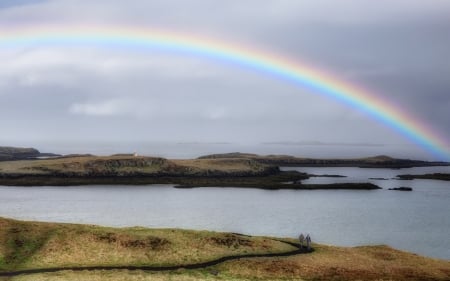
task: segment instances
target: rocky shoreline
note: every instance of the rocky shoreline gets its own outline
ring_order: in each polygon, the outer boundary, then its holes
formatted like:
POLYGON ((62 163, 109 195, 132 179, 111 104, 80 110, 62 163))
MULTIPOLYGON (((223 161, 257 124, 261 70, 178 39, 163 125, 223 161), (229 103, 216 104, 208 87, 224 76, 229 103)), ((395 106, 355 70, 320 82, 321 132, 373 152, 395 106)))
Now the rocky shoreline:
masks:
MULTIPOLYGON (((315 175, 292 171, 281 171, 279 166, 315 166, 322 167, 347 166, 379 168, 407 166, 447 165, 450 163, 396 159, 384 156, 356 159, 310 159, 276 155, 262 156, 251 154, 236 153, 208 155, 194 159, 167 159, 159 157, 151 157, 128 154, 118 154, 110 156, 74 155, 59 156, 55 154, 42 154, 36 149, 22 148, 0 147, 0 173, 0 185, 11 186, 53 186, 98 185, 102 184, 115 185, 136 185, 167 184, 182 188, 207 187, 234 187, 272 189, 303 189, 307 190, 322 189, 339 189, 366 190, 381 189, 376 185, 365 182, 357 183, 305 184, 301 182, 311 177, 344 177, 339 175, 315 175)), ((406 179, 411 175, 398 176, 406 179)))
POLYGON ((160 175, 156 174, 152 176, 97 176, 93 175, 87 176, 75 176, 67 175, 63 176, 59 175, 36 175, 0 174, 0 185, 7 186, 67 186, 90 185, 141 185, 164 184, 173 185, 177 188, 218 187, 226 187, 255 188, 273 190, 285 189, 300 190, 331 189, 368 190, 381 189, 378 186, 370 183, 346 183, 324 184, 302 184, 301 180, 306 179, 307 175, 297 172, 278 172, 278 174, 262 176, 203 176, 192 177, 186 176, 174 176, 160 175))
POLYGON ((7 161, 0 162, 0 185, 11 186, 63 186, 86 185, 136 185, 167 184, 182 188, 207 187, 235 187, 269 189, 273 190, 280 189, 341 189, 364 190, 379 189, 378 186, 368 183, 310 184, 303 184, 302 181, 314 175, 293 171, 281 171, 278 166, 263 164, 251 159, 205 159, 177 160, 154 157, 132 156, 128 155, 100 156, 82 156, 78 155, 69 157, 59 157, 51 159, 37 160, 7 161))
POLYGON ((439 180, 446 181, 450 181, 450 174, 448 173, 434 173, 430 174, 413 175, 409 174, 399 175, 396 177, 402 180, 424 179, 439 180))

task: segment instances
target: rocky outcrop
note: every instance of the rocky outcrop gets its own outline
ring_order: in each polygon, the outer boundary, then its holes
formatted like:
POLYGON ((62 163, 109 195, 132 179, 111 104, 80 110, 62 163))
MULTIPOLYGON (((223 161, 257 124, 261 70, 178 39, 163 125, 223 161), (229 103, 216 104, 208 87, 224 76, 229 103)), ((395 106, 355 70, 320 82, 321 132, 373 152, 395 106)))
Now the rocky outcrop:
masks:
POLYGON ((450 181, 450 174, 448 173, 434 173, 432 174, 413 175, 409 174, 399 175, 396 177, 402 180, 424 179, 438 180, 449 181, 450 181))
POLYGON ((396 188, 390 188, 387 190, 400 191, 410 191, 414 190, 410 187, 398 187, 396 188))
POLYGON ((30 159, 47 158, 56 157, 61 155, 50 153, 42 153, 36 149, 34 148, 28 148, 10 147, 0 146, 0 161, 26 160, 30 159))
POLYGON ((24 159, 28 159, 39 156, 40 152, 36 149, 32 148, 27 148, 7 147, 1 147, 0 145, 0 161, 19 160, 24 159))

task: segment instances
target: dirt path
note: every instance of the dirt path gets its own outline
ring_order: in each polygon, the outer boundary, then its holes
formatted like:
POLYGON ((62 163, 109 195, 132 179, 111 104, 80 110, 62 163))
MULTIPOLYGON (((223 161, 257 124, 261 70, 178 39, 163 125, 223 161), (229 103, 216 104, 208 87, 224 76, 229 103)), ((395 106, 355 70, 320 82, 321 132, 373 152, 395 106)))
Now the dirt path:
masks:
POLYGON ((279 253, 257 254, 234 255, 222 257, 214 260, 200 263, 166 266, 97 266, 75 267, 58 267, 50 268, 30 269, 5 272, 0 272, 0 277, 10 277, 25 274, 47 273, 63 271, 69 270, 74 271, 83 271, 106 270, 132 270, 155 271, 169 271, 181 269, 200 269, 215 265, 232 260, 237 260, 245 258, 279 257, 293 256, 294 255, 309 253, 313 251, 313 249, 309 250, 300 248, 300 245, 295 243, 280 240, 276 240, 288 244, 297 248, 296 250, 279 253))

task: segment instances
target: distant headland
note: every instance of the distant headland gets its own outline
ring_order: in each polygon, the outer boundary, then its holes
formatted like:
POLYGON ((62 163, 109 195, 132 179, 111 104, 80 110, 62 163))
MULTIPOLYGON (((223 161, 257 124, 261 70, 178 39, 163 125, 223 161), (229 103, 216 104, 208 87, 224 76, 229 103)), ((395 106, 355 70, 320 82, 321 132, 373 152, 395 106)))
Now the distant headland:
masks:
POLYGON ((235 158, 243 158, 255 160, 260 163, 281 166, 310 167, 349 167, 372 168, 390 168, 395 169, 416 167, 437 166, 450 166, 450 162, 434 161, 428 161, 405 159, 398 159, 383 155, 371 157, 346 159, 326 159, 304 158, 285 155, 268 155, 264 156, 253 154, 234 152, 236 153, 215 154, 199 157, 199 159, 212 159, 235 158))

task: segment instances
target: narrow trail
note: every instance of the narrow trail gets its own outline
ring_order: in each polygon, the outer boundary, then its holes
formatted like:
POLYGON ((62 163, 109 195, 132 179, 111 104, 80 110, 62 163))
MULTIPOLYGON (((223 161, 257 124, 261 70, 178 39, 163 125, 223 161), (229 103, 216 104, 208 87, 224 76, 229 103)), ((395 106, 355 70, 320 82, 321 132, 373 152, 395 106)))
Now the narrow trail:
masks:
POLYGON ((50 268, 28 269, 24 270, 0 272, 0 277, 11 277, 26 274, 46 273, 50 273, 69 270, 70 271, 84 271, 107 270, 131 270, 129 271, 138 270, 159 272, 165 271, 169 271, 181 269, 200 269, 216 265, 227 261, 248 258, 278 257, 294 256, 294 255, 310 253, 314 251, 312 248, 309 250, 305 248, 300 248, 299 244, 281 240, 274 240, 288 244, 297 248, 296 250, 278 253, 256 254, 232 255, 223 257, 209 261, 199 263, 165 266, 104 266, 58 267, 50 268))

